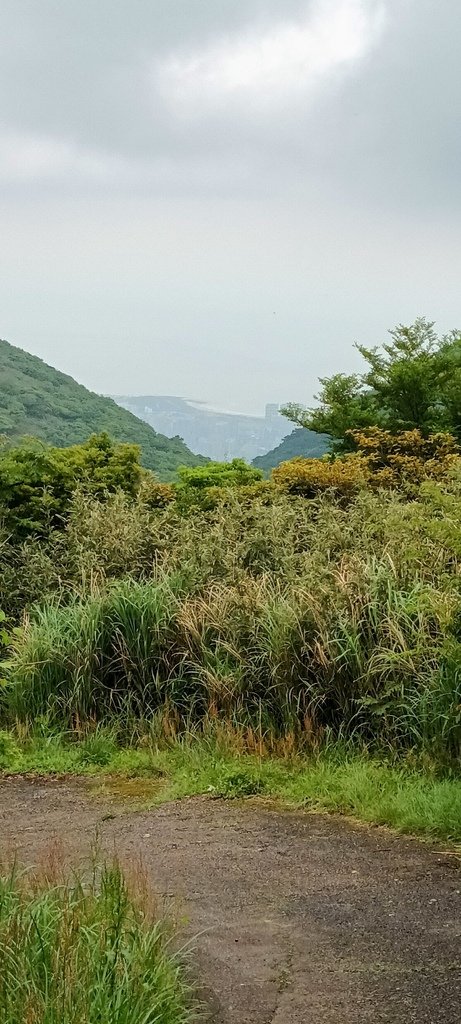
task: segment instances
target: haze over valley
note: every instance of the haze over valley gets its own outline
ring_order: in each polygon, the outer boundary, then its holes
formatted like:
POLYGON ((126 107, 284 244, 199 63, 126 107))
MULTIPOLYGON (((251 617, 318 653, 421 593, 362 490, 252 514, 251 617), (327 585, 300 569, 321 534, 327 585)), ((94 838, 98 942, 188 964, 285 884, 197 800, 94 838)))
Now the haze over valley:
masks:
POLYGON ((117 403, 148 423, 157 431, 169 437, 180 436, 194 453, 205 455, 214 460, 225 461, 237 457, 250 461, 278 446, 284 437, 293 431, 293 424, 280 414, 277 405, 267 405, 264 416, 250 416, 221 411, 203 403, 172 396, 113 396, 117 403))

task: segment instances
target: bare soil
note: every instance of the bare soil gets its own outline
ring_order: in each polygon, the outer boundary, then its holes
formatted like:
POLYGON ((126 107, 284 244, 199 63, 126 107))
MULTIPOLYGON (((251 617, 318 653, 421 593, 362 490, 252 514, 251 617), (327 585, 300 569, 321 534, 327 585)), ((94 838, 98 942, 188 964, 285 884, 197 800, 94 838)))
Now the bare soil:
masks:
POLYGON ((428 845, 400 838, 380 829, 361 828, 339 818, 281 811, 256 802, 225 802, 203 799, 188 800, 141 812, 113 797, 95 798, 85 783, 47 780, 5 779, 0 781, 0 851, 16 851, 22 862, 35 864, 58 839, 78 862, 86 856, 97 835, 100 847, 110 854, 115 850, 124 863, 141 858, 152 890, 181 923, 182 939, 194 937, 193 963, 208 1009, 208 1020, 218 1024, 360 1024, 385 1021, 394 1024, 459 1024, 461 1011, 461 875, 457 859, 428 845))

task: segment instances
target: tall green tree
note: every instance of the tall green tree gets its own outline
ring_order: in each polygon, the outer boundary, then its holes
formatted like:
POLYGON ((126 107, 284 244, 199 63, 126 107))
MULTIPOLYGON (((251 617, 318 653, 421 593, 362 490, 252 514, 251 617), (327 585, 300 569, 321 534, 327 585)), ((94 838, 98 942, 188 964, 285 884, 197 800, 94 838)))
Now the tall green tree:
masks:
POLYGON ((282 412, 298 425, 331 436, 333 450, 342 451, 353 449, 355 444, 348 432, 374 426, 397 433, 418 428, 424 436, 441 430, 451 432, 461 440, 461 333, 455 330, 439 339, 431 322, 419 317, 411 326, 399 325, 389 333, 391 340, 380 347, 356 346, 367 365, 363 373, 349 375, 341 373, 320 380, 321 390, 316 399, 319 404, 313 409, 290 403, 282 412))

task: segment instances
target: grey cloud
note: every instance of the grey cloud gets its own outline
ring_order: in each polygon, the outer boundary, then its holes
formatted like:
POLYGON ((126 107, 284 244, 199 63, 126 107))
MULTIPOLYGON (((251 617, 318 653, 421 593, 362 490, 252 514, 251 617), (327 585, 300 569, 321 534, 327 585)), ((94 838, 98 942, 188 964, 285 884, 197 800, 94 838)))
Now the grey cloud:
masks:
MULTIPOLYGON (((164 175, 164 185, 182 178, 188 192, 186 160, 197 166, 205 153, 207 165, 226 163, 232 153, 234 164, 277 184, 278 178, 309 179, 312 172, 332 180, 332 187, 360 188, 377 201, 425 199, 433 186, 434 200, 447 202, 447 190, 457 192, 457 168, 460 146, 461 81, 458 69, 458 43, 461 27, 461 10, 455 1, 435 5, 429 0, 390 0, 387 32, 356 74, 350 73, 319 95, 317 102, 278 110, 258 123, 222 108, 213 116, 189 120, 174 116, 149 80, 149 69, 169 54, 196 47, 205 48, 211 40, 228 37, 254 23, 262 31, 276 20, 301 17, 307 3, 217 2, 192 3, 175 0, 86 4, 8 0, 2 13, 4 50, 1 63, 2 124, 14 132, 34 133, 82 148, 81 162, 96 152, 113 165, 118 157, 132 162, 130 184, 138 167, 140 188, 148 185, 152 170, 152 189, 158 188, 162 159, 167 169, 177 159, 177 172, 164 175)), ((120 165, 119 185, 125 185, 128 167, 120 165)), ((214 178, 228 183, 228 175, 216 169, 214 178)), ((113 188, 119 177, 109 172, 108 183, 113 188)), ((236 188, 242 187, 242 172, 236 174, 236 188)))
MULTIPOLYGON (((428 201, 432 189, 434 201, 445 203, 458 192, 457 164, 460 154, 461 80, 458 69, 458 41, 461 29, 461 10, 455 0, 436 5, 430 0, 388 0, 389 24, 379 46, 374 47, 357 71, 335 81, 311 103, 279 108, 255 120, 224 106, 208 117, 182 119, 174 114, 149 79, 148 70, 170 54, 208 46, 212 40, 229 37, 254 23, 261 31, 280 19, 301 18, 309 3, 232 2, 194 3, 174 0, 87 4, 9 0, 3 7, 3 53, 0 68, 3 125, 13 133, 36 134, 41 140, 59 140, 76 151, 74 181, 97 153, 108 165, 107 187, 131 187, 138 176, 139 188, 177 187, 182 179, 186 192, 202 189, 193 167, 216 164, 212 179, 231 188, 230 176, 220 165, 236 165, 235 186, 238 192, 247 176, 249 193, 253 193, 252 174, 276 187, 278 180, 310 184, 311 175, 319 175, 337 189, 344 186, 380 202, 428 201), (178 166, 170 176, 168 169, 175 160, 178 166)), ((97 190, 98 175, 92 175, 97 190)))
MULTIPOLYGON (((388 22, 360 59, 333 69, 313 95, 301 91, 271 105, 226 99, 182 109, 160 88, 158 73, 168 59, 206 53, 249 32, 262 38, 281 22, 302 23, 317 0, 56 0, 3 0, 0 12, 0 215, 2 238, 0 261, 1 336, 33 350, 103 392, 145 391, 182 393, 258 411, 265 400, 308 399, 318 375, 354 365, 353 340, 378 342, 391 324, 423 313, 439 319, 444 330, 458 322, 460 202, 459 189, 461 82, 459 55, 461 8, 457 0, 384 0, 388 22)), ((380 0, 366 0, 365 9, 378 8, 380 0)))

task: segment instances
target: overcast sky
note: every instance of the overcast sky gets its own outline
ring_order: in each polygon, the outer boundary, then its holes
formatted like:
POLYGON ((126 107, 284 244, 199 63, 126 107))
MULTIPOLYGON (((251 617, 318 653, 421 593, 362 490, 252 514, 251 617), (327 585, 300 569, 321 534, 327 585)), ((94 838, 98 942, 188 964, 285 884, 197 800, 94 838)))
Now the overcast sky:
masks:
POLYGON ((261 412, 266 401, 311 401, 318 377, 361 365, 352 342, 379 343, 392 325, 426 314, 443 330, 461 326, 461 63, 461 2, 451 0, 1 0, 0 23, 0 336, 38 355, 95 390, 108 393, 178 394, 240 411, 261 412))

